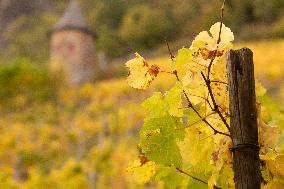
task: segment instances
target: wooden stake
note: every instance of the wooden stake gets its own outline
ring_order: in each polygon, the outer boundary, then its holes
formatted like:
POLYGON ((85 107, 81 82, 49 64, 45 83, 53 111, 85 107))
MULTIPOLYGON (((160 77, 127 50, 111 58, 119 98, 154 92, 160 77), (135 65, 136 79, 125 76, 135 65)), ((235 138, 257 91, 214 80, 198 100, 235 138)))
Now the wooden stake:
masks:
POLYGON ((231 135, 233 143, 232 153, 233 151, 233 160, 234 178, 236 186, 236 189, 260 189, 261 178, 260 165, 258 141, 257 116, 256 107, 255 85, 254 74, 253 54, 251 50, 246 48, 234 51, 232 50, 227 53, 227 69, 229 85, 230 107, 230 112, 231 118, 230 123, 231 135))

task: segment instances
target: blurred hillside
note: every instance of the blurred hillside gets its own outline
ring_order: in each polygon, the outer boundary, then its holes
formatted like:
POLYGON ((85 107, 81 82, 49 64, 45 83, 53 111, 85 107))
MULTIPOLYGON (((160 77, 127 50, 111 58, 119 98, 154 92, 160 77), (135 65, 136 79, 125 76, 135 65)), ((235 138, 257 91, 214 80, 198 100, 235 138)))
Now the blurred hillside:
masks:
POLYGON ((138 156, 137 143, 137 136, 145 113, 140 104, 145 97, 150 95, 156 87, 166 89, 163 77, 151 89, 144 93, 130 88, 124 80, 115 80, 99 82, 95 84, 87 84, 79 88, 73 89, 54 85, 55 81, 47 73, 47 68, 42 65, 36 65, 26 60, 18 60, 18 61, 0 66, 0 86, 1 90, 0 97, 0 130, 2 134, 0 140, 0 189, 48 189, 52 188, 61 189, 112 189, 113 187, 121 189, 132 188, 158 188, 156 183, 150 183, 144 186, 134 182, 130 175, 126 171, 127 165, 138 156))
MULTIPOLYGON (((221 1, 217 0, 213 1, 209 0, 95 0, 81 0, 81 6, 90 24, 98 32, 98 38, 96 42, 97 49, 104 51, 109 58, 119 57, 137 51, 148 51, 159 46, 164 43, 164 38, 174 41, 188 41, 197 33, 205 29, 218 20, 221 1)), ((2 61, 15 57, 22 57, 30 59, 40 63, 48 61, 49 53, 49 33, 51 28, 58 20, 63 13, 69 1, 65 0, 2 0, 0 3, 0 45, 2 61)), ((284 36, 284 0, 256 0, 252 1, 242 0, 228 0, 226 9, 225 22, 237 35, 237 40, 252 40, 264 38, 278 38, 284 36)))

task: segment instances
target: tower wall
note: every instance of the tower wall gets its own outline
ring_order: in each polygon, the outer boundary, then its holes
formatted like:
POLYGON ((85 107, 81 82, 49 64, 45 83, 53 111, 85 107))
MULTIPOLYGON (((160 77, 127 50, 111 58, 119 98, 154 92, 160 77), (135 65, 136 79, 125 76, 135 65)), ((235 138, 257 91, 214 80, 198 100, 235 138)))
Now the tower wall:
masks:
POLYGON ((51 69, 56 72, 60 72, 64 74, 65 79, 69 84, 74 85, 80 85, 89 82, 93 79, 95 71, 96 63, 94 55, 94 45, 92 36, 83 32, 79 30, 63 30, 59 31, 53 32, 51 39, 51 69))

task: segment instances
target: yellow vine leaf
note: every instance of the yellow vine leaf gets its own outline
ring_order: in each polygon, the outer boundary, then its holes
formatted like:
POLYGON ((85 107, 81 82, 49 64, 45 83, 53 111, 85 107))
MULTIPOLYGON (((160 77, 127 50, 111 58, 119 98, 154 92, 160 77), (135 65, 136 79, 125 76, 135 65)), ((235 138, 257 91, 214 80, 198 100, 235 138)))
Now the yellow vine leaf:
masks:
POLYGON ((209 33, 206 31, 200 32, 195 39, 193 43, 193 45, 197 45, 197 48, 201 48, 202 46, 208 50, 211 51, 213 51, 217 49, 220 51, 226 50, 231 48, 232 46, 231 42, 234 40, 234 35, 232 31, 227 27, 223 24, 222 23, 222 27, 220 39, 221 39, 219 44, 219 46, 217 42, 218 42, 219 35, 221 23, 219 22, 218 22, 211 26, 210 31, 210 36, 209 33))
POLYGON ((200 73, 193 73, 190 71, 188 71, 182 80, 182 83, 186 92, 189 97, 190 101, 194 104, 198 104, 202 102, 204 102, 204 100, 206 97, 207 93, 207 89, 205 85, 202 77, 200 73))
MULTIPOLYGON (((221 36, 221 40, 218 48, 221 50, 223 50, 229 46, 230 47, 231 47, 231 43, 234 39, 234 35, 230 28, 226 27, 223 23, 222 25, 221 36)), ((216 43, 219 37, 220 27, 220 22, 216 22, 210 29, 210 32, 215 42, 216 40, 216 43)))
POLYGON ((127 167, 127 172, 129 172, 132 176, 133 177, 135 182, 139 184, 144 184, 150 181, 155 174, 158 168, 158 167, 154 162, 150 161, 149 161, 145 163, 141 163, 141 160, 135 160, 132 164, 127 167))
POLYGON ((266 161, 271 160, 275 161, 276 159, 279 155, 278 153, 271 151, 267 152, 266 154, 262 155, 260 153, 260 158, 261 160, 265 160, 266 161))
MULTIPOLYGON (((232 143, 230 139, 226 137, 219 141, 219 143, 218 147, 212 154, 211 164, 215 165, 212 174, 209 179, 208 182, 208 188, 212 188, 213 189, 217 184, 218 180, 220 176, 224 170, 224 167, 231 164, 232 162, 232 158, 231 153, 229 150, 229 149, 232 145, 232 143)), ((232 186, 233 184, 233 182, 227 183, 232 186)))
POLYGON ((277 178, 284 180, 284 154, 282 153, 283 154, 278 154, 278 156, 274 158, 276 159, 274 160, 268 160, 267 163, 269 170, 274 177, 277 178))
POLYGON ((185 86, 187 86, 191 84, 193 80, 193 75, 194 75, 192 71, 188 70, 182 80, 182 84, 185 86))
POLYGON ((127 78, 127 81, 130 86, 137 89, 142 89, 144 90, 148 88, 153 80, 156 78, 159 72, 159 67, 155 65, 152 65, 150 68, 149 66, 143 57, 136 53, 136 57, 134 59, 130 60, 125 64, 126 66, 129 70, 129 74, 127 78))
POLYGON ((275 149, 280 133, 280 131, 278 127, 276 126, 271 126, 266 124, 261 120, 258 121, 259 133, 259 143, 261 148, 264 148, 275 149))

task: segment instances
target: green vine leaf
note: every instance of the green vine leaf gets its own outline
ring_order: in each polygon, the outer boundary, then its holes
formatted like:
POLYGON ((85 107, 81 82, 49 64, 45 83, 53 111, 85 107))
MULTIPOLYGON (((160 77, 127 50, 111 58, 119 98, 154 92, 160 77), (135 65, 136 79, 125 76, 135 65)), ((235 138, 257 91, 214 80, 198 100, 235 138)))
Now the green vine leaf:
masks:
POLYGON ((148 159, 157 163, 157 164, 161 164, 167 166, 173 165, 176 167, 182 167, 182 158, 177 142, 179 140, 183 140, 184 136, 184 129, 180 129, 184 126, 183 125, 180 120, 178 120, 168 114, 167 115, 159 118, 154 118, 146 120, 140 132, 140 144, 143 151, 148 159))
POLYGON ((177 117, 181 117, 183 116, 182 101, 181 95, 182 93, 182 88, 180 84, 178 82, 171 90, 166 93, 165 97, 165 101, 167 104, 167 108, 170 115, 177 117))
POLYGON ((167 111, 167 107, 163 99, 163 96, 161 92, 155 92, 152 97, 151 97, 147 99, 142 103, 142 107, 148 112, 148 117, 151 118, 156 118, 161 117, 166 115, 167 111))
POLYGON ((179 50, 178 49, 178 54, 176 58, 176 65, 178 66, 188 63, 192 60, 192 55, 194 51, 192 49, 188 48, 183 48, 179 50))

